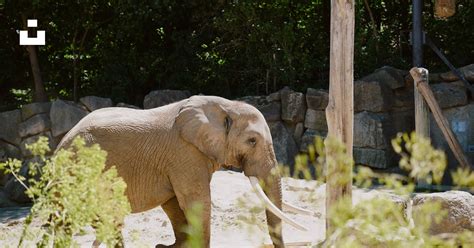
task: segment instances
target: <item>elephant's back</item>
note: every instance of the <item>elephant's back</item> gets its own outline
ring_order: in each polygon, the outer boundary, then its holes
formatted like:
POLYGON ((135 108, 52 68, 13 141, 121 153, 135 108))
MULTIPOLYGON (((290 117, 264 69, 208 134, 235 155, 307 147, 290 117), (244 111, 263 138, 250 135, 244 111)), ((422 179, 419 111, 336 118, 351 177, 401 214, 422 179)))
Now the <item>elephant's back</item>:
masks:
POLYGON ((177 113, 179 108, 176 104, 171 104, 160 108, 145 110, 116 107, 105 108, 94 111, 79 121, 63 138, 58 146, 58 149, 67 147, 71 144, 73 139, 78 136, 82 136, 88 144, 98 143, 102 147, 107 150, 106 147, 112 148, 117 146, 130 144, 142 140, 147 139, 151 136, 157 137, 163 134, 169 134, 174 122, 175 112, 177 113))

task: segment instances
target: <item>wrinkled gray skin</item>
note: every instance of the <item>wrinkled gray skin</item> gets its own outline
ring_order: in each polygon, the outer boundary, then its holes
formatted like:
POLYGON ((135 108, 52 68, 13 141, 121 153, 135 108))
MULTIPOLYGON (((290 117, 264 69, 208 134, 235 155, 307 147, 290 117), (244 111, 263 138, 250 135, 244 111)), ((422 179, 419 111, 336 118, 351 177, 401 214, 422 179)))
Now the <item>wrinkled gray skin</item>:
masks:
MULTIPOLYGON (((182 247, 187 235, 181 231, 186 222, 184 212, 195 202, 203 203, 203 234, 205 245, 209 247, 211 206, 210 183, 213 172, 220 168, 237 168, 242 170, 246 176, 254 176, 265 182, 264 191, 275 205, 281 209, 282 198, 280 176, 271 176, 270 172, 277 164, 272 144, 270 131, 261 113, 251 105, 214 96, 194 96, 188 99, 158 108, 146 110, 138 110, 118 107, 101 109, 93 112, 81 120, 62 140, 58 148, 68 147, 77 135, 84 137, 89 144, 97 143, 108 152, 107 168, 115 164, 119 174, 127 184, 126 193, 131 205, 132 212, 142 212, 161 205, 171 221, 176 238, 175 247, 182 247)), ((275 247, 283 247, 280 219, 266 210, 267 220, 271 237, 275 247)))

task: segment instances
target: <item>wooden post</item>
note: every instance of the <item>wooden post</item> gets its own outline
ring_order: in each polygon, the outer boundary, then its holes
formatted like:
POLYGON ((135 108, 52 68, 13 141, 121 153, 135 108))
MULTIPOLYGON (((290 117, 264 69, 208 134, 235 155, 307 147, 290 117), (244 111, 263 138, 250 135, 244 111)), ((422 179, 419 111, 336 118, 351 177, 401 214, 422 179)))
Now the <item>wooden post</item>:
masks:
POLYGON ((441 109, 438 104, 432 91, 431 90, 427 81, 428 79, 428 70, 421 68, 414 67, 409 71, 414 80, 415 86, 426 101, 433 114, 435 120, 437 124, 441 130, 448 144, 456 158, 462 167, 469 168, 469 164, 468 160, 463 151, 456 137, 452 131, 449 124, 448 120, 444 116, 441 109))
MULTIPOLYGON (((329 102, 326 111, 326 115, 328 126, 328 136, 343 142, 348 154, 352 159, 353 131, 353 119, 354 115, 353 98, 353 65, 354 43, 354 26, 355 20, 353 0, 331 0, 331 28, 330 49, 329 102)), ((329 237, 332 228, 329 221, 330 217, 330 210, 341 197, 346 197, 351 200, 352 190, 352 168, 350 168, 347 176, 351 177, 345 185, 338 184, 335 177, 326 177, 326 237, 329 237)))
MULTIPOLYGON (((411 39, 413 54, 413 67, 421 67, 423 63, 423 51, 424 37, 422 20, 423 10, 423 0, 413 0, 413 20, 412 41, 411 39)), ((415 83, 414 88, 415 112, 415 130, 417 135, 421 137, 429 138, 430 136, 428 108, 426 104, 418 90, 415 83)))

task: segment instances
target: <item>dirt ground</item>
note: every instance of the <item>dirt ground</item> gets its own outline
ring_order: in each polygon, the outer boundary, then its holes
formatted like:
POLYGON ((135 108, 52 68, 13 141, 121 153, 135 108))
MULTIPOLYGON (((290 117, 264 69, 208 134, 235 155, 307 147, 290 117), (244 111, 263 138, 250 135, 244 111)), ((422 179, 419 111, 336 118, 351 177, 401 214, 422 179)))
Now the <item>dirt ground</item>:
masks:
MULTIPOLYGON (((250 247, 260 247, 271 243, 265 223, 265 216, 262 208, 257 214, 257 221, 251 221, 252 217, 250 208, 262 205, 250 186, 249 179, 240 173, 225 171, 219 171, 214 174, 211 184, 212 207, 211 247, 250 247)), ((301 242, 314 244, 322 241, 325 235, 324 205, 325 186, 315 181, 309 181, 283 178, 283 200, 305 209, 315 212, 315 216, 308 216, 286 212, 289 216, 306 227, 309 231, 300 231, 285 223, 283 227, 283 234, 285 243, 296 244, 301 242)), ((146 212, 128 215, 123 232, 127 247, 153 247, 158 243, 170 245, 175 241, 170 222, 162 209, 159 207, 146 212)), ((0 247, 16 246, 21 231, 22 223, 29 209, 25 208, 11 208, 7 209, 0 209, 0 247)), ((94 237, 92 230, 85 235, 74 237, 81 247, 91 247, 94 237)), ((353 193, 354 202, 375 196, 379 192, 355 189, 353 193)))

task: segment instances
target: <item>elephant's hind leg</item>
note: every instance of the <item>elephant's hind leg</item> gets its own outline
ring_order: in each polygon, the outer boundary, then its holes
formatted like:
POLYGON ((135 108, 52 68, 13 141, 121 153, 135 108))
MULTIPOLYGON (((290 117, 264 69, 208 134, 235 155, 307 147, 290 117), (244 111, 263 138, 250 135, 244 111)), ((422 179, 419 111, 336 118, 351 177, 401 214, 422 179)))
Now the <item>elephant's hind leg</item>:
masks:
MULTIPOLYGON (((171 247, 184 247, 186 239, 186 233, 183 231, 187 224, 187 221, 184 212, 180 207, 177 198, 173 197, 165 203, 161 205, 163 209, 169 218, 171 222, 173 230, 175 235, 176 241, 171 247)), ((162 245, 158 245, 155 247, 169 247, 162 245)))

